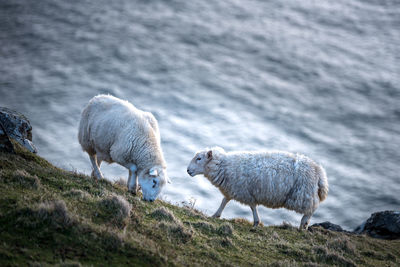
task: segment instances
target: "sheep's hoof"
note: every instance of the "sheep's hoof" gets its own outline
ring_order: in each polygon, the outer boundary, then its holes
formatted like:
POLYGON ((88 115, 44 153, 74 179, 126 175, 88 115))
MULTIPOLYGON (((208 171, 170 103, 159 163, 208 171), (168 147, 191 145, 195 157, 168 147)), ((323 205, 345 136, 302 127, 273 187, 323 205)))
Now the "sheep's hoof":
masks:
POLYGON ((131 194, 136 195, 137 195, 137 191, 138 193, 137 189, 130 189, 132 190, 128 190, 131 194))
POLYGON ((97 175, 93 170, 91 173, 91 177, 96 179, 97 180, 103 179, 103 176, 100 174, 101 175, 97 175))
POLYGON ((255 228, 256 227, 259 225, 259 221, 257 221, 253 223, 253 227, 255 228))
POLYGON ((104 179, 103 176, 100 176, 94 175, 91 177, 97 181, 104 179))
POLYGON ((301 225, 300 225, 299 229, 300 231, 305 230, 307 231, 308 229, 308 222, 307 224, 301 225))
POLYGON ((220 215, 216 214, 215 214, 210 217, 212 218, 220 218, 220 215))

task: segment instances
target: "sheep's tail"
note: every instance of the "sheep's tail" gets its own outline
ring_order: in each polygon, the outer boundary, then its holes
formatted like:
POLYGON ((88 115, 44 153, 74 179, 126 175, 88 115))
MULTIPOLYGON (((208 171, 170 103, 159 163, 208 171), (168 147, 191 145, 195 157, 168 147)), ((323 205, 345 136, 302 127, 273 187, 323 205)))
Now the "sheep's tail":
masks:
POLYGON ((316 173, 319 179, 318 182, 318 194, 320 201, 321 202, 325 200, 326 199, 328 195, 329 187, 327 178, 326 173, 323 167, 319 165, 316 169, 316 173))

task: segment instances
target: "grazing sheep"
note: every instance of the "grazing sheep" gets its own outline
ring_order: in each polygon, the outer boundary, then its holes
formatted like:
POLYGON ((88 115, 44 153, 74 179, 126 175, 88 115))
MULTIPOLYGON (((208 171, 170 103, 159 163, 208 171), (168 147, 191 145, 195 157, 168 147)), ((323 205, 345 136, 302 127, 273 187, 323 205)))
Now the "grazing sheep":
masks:
POLYGON ((93 168, 92 175, 99 179, 103 178, 99 168, 103 160, 109 163, 115 162, 125 167, 129 170, 128 188, 131 192, 137 193, 139 183, 143 193, 144 200, 153 201, 157 198, 162 188, 168 180, 166 169, 166 165, 160 145, 160 135, 157 121, 151 113, 142 111, 136 108, 128 102, 109 95, 98 95, 90 100, 88 104, 83 111, 80 122, 78 138, 83 150, 87 152, 90 158, 93 168))
POLYGON ((236 200, 251 207, 254 219, 254 226, 258 225, 260 221, 257 209, 257 205, 261 204, 270 208, 279 208, 283 207, 304 214, 299 229, 307 229, 311 217, 318 206, 328 195, 328 183, 324 169, 319 165, 304 155, 281 152, 225 152, 222 148, 216 147, 211 149, 198 152, 189 164, 187 171, 191 177, 202 173, 209 179, 211 183, 219 189, 224 196, 221 205, 213 217, 219 217, 228 202, 232 199, 236 200))

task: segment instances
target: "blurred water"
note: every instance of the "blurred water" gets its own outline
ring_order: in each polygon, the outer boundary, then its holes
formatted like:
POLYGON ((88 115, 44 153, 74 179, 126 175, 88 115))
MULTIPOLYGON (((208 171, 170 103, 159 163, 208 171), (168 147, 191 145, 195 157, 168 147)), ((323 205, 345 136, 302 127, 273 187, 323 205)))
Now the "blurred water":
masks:
MULTIPOLYGON (((325 165, 330 185, 330 195, 313 216, 312 223, 328 220, 352 229, 376 210, 399 209, 400 199, 399 162, 400 156, 400 2, 396 0, 337 0, 242 1, 124 0, 106 1, 0 0, 0 105, 16 109, 29 117, 33 126, 34 142, 42 155, 58 166, 87 173, 91 171, 88 157, 81 150, 76 138, 80 112, 89 99, 98 93, 109 93, 132 102, 139 108, 153 112, 159 121, 163 148, 173 183, 164 192, 163 198, 173 202, 187 201, 192 198, 196 199, 196 207, 211 215, 217 208, 223 196, 203 177, 190 177, 184 172, 195 151, 208 146, 218 145, 230 150, 276 149, 304 153, 325 165)), ((278 224, 285 220, 297 225, 301 216, 290 211, 260 208, 260 217, 265 224, 278 224)), ((225 210, 222 217, 252 217, 248 207, 231 202, 225 210)), ((127 171, 115 165, 104 166, 103 173, 110 179, 128 175, 127 171)))

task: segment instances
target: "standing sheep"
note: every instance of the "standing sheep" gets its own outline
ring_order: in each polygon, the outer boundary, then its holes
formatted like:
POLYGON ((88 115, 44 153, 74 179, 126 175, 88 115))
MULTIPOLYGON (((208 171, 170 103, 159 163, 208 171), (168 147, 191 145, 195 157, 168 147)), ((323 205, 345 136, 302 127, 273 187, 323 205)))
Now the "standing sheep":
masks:
POLYGON ((109 95, 98 95, 90 100, 88 104, 83 111, 81 117, 78 138, 83 150, 87 152, 93 167, 92 175, 99 179, 103 178, 102 174, 99 169, 102 161, 110 163, 116 162, 129 170, 128 188, 132 193, 137 193, 139 183, 141 185, 144 200, 151 201, 155 200, 168 179, 165 162, 161 148, 160 141, 160 135, 157 121, 151 113, 142 111, 136 108, 130 103, 109 95))
POLYGON ((191 176, 203 174, 220 190, 224 197, 219 208, 213 216, 218 218, 229 201, 233 199, 250 206, 253 212, 254 226, 258 225, 260 221, 257 209, 257 205, 261 204, 270 208, 279 208, 283 207, 304 214, 299 229, 307 229, 311 217, 318 206, 328 195, 328 183, 325 171, 322 167, 304 155, 281 152, 225 152, 222 148, 216 147, 211 149, 198 152, 189 164, 187 171, 191 176))

